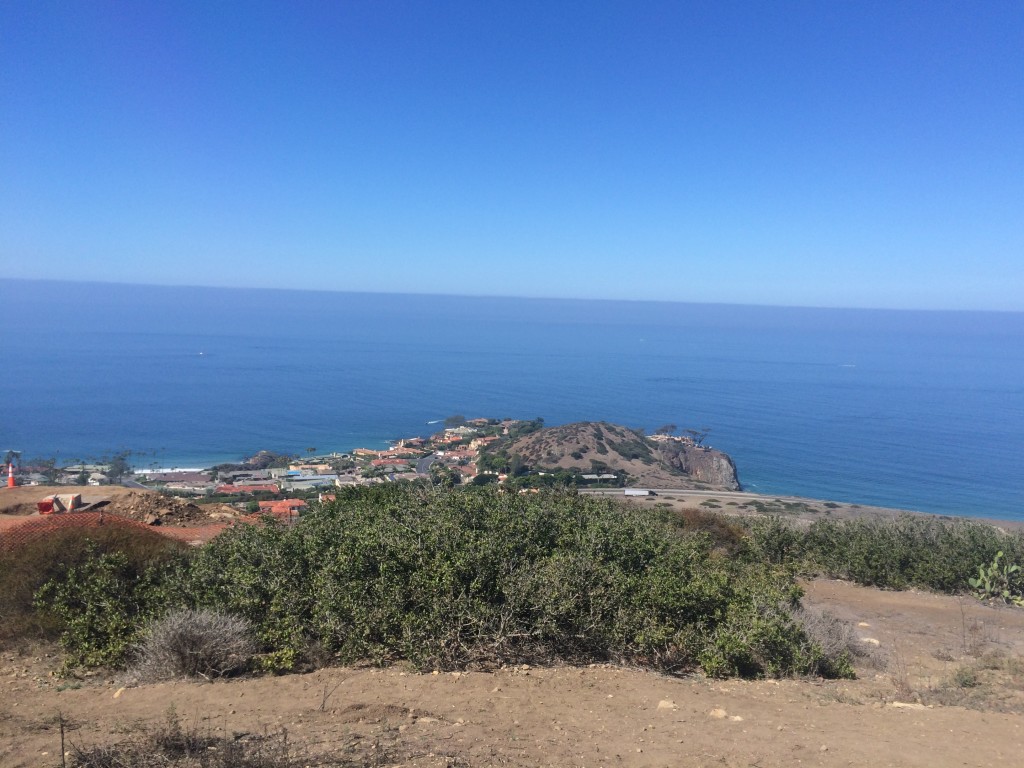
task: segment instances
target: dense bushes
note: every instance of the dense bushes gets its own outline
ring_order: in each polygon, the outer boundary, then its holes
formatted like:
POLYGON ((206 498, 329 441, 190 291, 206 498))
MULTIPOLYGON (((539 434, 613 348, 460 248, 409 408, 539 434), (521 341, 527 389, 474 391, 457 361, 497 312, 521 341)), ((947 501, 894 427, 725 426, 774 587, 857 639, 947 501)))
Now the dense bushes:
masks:
POLYGON ((519 495, 484 489, 456 492, 382 486, 346 492, 292 529, 239 530, 218 538, 195 557, 183 586, 188 599, 247 617, 274 653, 273 664, 289 667, 314 643, 345 663, 368 659, 380 664, 404 659, 421 668, 449 668, 519 662, 625 660, 671 670, 703 666, 709 673, 754 675, 820 671, 822 664, 787 611, 800 596, 788 574, 773 568, 742 566, 711 555, 707 537, 677 537, 644 512, 626 511, 608 501, 568 494, 519 495))
MULTIPOLYGON (((418 668, 445 669, 502 664, 620 660, 672 671, 701 668, 711 675, 851 674, 846 654, 828 658, 791 615, 801 593, 788 572, 778 567, 716 555, 706 534, 682 535, 642 510, 624 510, 610 501, 568 493, 515 494, 484 487, 450 491, 402 485, 384 485, 343 491, 334 502, 312 511, 291 528, 241 526, 227 532, 174 568, 143 573, 135 589, 149 592, 149 600, 122 584, 135 602, 125 614, 125 627, 92 626, 96 633, 87 639, 70 617, 72 657, 86 663, 123 656, 124 636, 137 637, 139 621, 171 606, 207 607, 248 620, 262 649, 265 668, 291 669, 311 653, 325 653, 343 663, 409 661, 418 668), (102 658, 94 654, 94 645, 110 651, 102 658)), ((59 598, 54 605, 78 605, 84 615, 97 615, 89 601, 108 600, 120 573, 118 563, 103 559, 92 574, 76 571, 63 586, 48 588, 59 598)))
MULTIPOLYGON (((800 592, 792 573, 820 573, 886 588, 922 587, 956 593, 1002 550, 1008 562, 1024 562, 1024 534, 1008 534, 984 523, 909 516, 893 519, 820 520, 803 529, 777 517, 754 519, 745 532, 734 522, 703 511, 685 515, 620 507, 611 500, 565 492, 518 494, 491 487, 452 490, 391 484, 342 490, 334 502, 315 508, 290 529, 276 525, 238 526, 188 556, 144 532, 96 541, 79 537, 35 543, 0 560, 0 610, 24 632, 61 630, 70 665, 122 664, 157 634, 184 653, 183 671, 195 654, 228 639, 217 621, 200 627, 195 617, 216 616, 253 639, 263 669, 291 670, 314 658, 385 664, 403 660, 425 670, 521 663, 621 661, 672 671, 700 668, 711 675, 851 674, 849 645, 830 622, 810 621, 798 610, 800 592), (26 601, 47 577, 35 603, 41 610, 33 614, 26 601), (170 626, 155 622, 169 614, 190 619, 170 626)), ((248 662, 252 649, 239 639, 225 657, 195 671, 210 676, 248 662)))
POLYGON ((123 550, 99 554, 90 543, 91 555, 83 563, 68 570, 62 579, 49 581, 38 592, 36 602, 62 625, 61 643, 66 653, 65 667, 82 666, 117 665, 125 662, 134 643, 146 622, 162 613, 169 603, 167 588, 171 582, 168 576, 175 571, 171 562, 148 564, 133 561, 123 550))
POLYGON ((141 572, 144 568, 176 558, 186 548, 183 544, 144 530, 109 526, 84 529, 74 528, 48 532, 19 546, 0 549, 0 643, 24 639, 56 638, 61 628, 60 620, 50 611, 38 611, 33 602, 36 592, 49 581, 63 582, 70 571, 103 554, 121 553, 131 567, 141 572))
POLYGON ((1024 533, 1005 533, 988 524, 965 520, 947 521, 921 516, 905 515, 894 519, 817 520, 806 529, 797 528, 776 517, 755 519, 750 528, 750 550, 752 559, 780 564, 796 564, 810 572, 817 572, 867 585, 895 589, 917 587, 946 592, 959 592, 967 589, 969 579, 977 574, 979 564, 991 562, 998 551, 1004 551, 1009 562, 1024 562, 1024 533))

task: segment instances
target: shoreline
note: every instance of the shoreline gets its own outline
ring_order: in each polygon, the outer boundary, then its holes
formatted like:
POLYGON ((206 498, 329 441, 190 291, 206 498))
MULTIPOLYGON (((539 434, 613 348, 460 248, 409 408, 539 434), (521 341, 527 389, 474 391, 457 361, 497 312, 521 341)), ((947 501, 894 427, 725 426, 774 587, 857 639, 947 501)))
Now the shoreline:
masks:
MULTIPOLYGON (((788 502, 833 503, 846 508, 895 512, 917 515, 924 515, 941 518, 992 521, 1018 526, 1024 526, 1024 506, 1020 506, 1019 517, 1002 517, 982 512, 973 513, 969 511, 959 512, 947 510, 912 508, 875 501, 843 499, 810 495, 779 489, 773 492, 748 490, 742 481, 742 468, 740 468, 741 490, 737 492, 721 491, 718 495, 729 493, 746 494, 753 498, 768 500, 781 499, 788 502)), ((260 450, 248 455, 244 453, 220 454, 217 460, 192 458, 179 464, 162 459, 160 467, 138 466, 132 465, 136 474, 182 472, 209 472, 215 466, 222 464, 241 464, 260 450)), ((358 444, 346 443, 346 448, 329 447, 317 452, 317 456, 332 454, 350 454, 361 449, 383 451, 399 443, 403 438, 378 438, 366 439, 358 444)), ((687 493, 703 493, 700 491, 687 491, 687 493)), ((709 491, 707 495, 714 496, 714 492, 709 491)), ((295 456, 303 460, 308 457, 295 456)))
MULTIPOLYGON (((816 519, 820 516, 830 516, 836 519, 848 517, 894 517, 902 515, 922 516, 952 521, 961 520, 976 521, 1014 530, 1024 530, 1024 512, 1019 519, 978 514, 959 514, 823 498, 781 493, 772 494, 743 490, 742 491, 651 488, 657 495, 649 498, 635 497, 631 500, 648 505, 678 500, 677 508, 703 508, 725 514, 745 516, 751 510, 743 508, 742 500, 749 505, 758 502, 768 505, 783 505, 776 513, 794 519, 816 519), (804 505, 814 510, 814 514, 786 509, 786 505, 804 505), (726 500, 718 509, 701 506, 706 502, 715 503, 715 499, 726 500), (737 501, 731 506, 728 501, 737 501)), ((193 462, 190 466, 134 467, 136 474, 157 473, 190 473, 211 471, 213 466, 193 462)), ((584 489, 579 493, 623 496, 623 489, 584 489)), ((102 493, 103 487, 81 486, 88 491, 82 496, 102 493)), ((6 488, 0 487, 0 504, 2 504, 6 488)), ((51 487, 19 485, 18 488, 51 487)), ((218 462, 223 463, 240 463, 244 458, 234 462, 218 462)), ((128 488, 132 486, 104 486, 128 488)), ((69 489, 73 486, 58 486, 69 489)), ((390 445, 396 441, 387 441, 390 445)))
MULTIPOLYGON (((663 489, 653 485, 644 485, 644 478, 634 476, 632 481, 637 489, 650 488, 659 494, 655 501, 646 502, 680 507, 688 504, 727 514, 745 514, 762 507, 761 514, 778 514, 796 519, 806 514, 810 519, 822 515, 830 515, 836 518, 847 516, 891 517, 899 514, 921 515, 948 520, 975 520, 1012 528, 1024 528, 1024 510, 1017 512, 1001 509, 1005 516, 977 511, 910 508, 877 500, 869 501, 838 500, 776 489, 774 493, 762 489, 766 482, 757 482, 758 490, 747 490, 741 485, 739 490, 709 490, 698 487, 663 489)), ((344 450, 331 446, 305 456, 297 452, 292 453, 262 450, 247 454, 216 451, 211 457, 186 459, 179 463, 165 458, 153 461, 151 465, 136 464, 130 459, 145 457, 147 452, 127 453, 128 462, 137 477, 158 474, 213 473, 214 467, 230 464, 243 468, 251 459, 264 453, 290 458, 297 464, 326 461, 340 456, 349 457, 376 451, 381 457, 394 453, 396 447, 413 440, 429 442, 430 438, 417 436, 401 438, 365 437, 361 440, 346 441, 344 450)), ((580 485, 581 493, 601 493, 601 489, 580 485)), ((444 420, 426 422, 426 426, 436 426, 444 420)), ((652 482, 665 482, 667 478, 648 478, 652 482)), ((1012 507, 1006 496, 1001 507, 1012 507)), ((612 493, 622 493, 617 487, 612 493)))

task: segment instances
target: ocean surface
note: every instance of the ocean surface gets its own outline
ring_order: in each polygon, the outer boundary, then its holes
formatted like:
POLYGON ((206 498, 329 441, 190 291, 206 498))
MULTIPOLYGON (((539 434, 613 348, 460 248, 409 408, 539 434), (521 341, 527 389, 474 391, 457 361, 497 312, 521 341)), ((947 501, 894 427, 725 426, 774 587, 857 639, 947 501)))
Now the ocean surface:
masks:
POLYGON ((130 450, 135 466, 194 467, 243 458, 261 449, 299 453, 385 446, 390 439, 433 432, 430 422, 452 415, 528 418, 543 416, 549 425, 601 419, 650 430, 667 423, 712 429, 708 443, 734 456, 744 489, 774 495, 788 494, 959 515, 1024 520, 1024 313, 940 312, 779 308, 687 304, 155 287, 27 281, 0 282, 0 450, 71 461, 130 450))

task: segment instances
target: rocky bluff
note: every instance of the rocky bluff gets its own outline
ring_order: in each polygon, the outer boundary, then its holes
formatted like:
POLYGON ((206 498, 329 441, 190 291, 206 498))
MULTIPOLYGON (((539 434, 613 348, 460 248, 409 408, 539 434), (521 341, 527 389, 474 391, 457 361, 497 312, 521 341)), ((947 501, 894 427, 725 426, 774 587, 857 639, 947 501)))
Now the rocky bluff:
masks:
POLYGON ((560 426, 544 428, 502 443, 500 449, 510 455, 517 455, 532 468, 540 470, 575 469, 585 472, 626 473, 628 485, 653 488, 708 488, 726 490, 740 490, 735 463, 726 453, 696 443, 692 438, 664 435, 647 436, 643 431, 604 422, 579 422, 560 426))

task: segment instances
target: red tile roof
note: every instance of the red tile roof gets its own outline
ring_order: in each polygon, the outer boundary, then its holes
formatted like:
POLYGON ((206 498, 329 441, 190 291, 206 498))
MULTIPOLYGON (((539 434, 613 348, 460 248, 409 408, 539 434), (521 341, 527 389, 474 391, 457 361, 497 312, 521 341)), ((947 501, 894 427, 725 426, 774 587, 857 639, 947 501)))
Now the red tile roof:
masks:
POLYGON ((287 499, 279 501, 263 501, 259 502, 260 514, 269 514, 286 519, 290 519, 307 506, 306 502, 301 499, 287 499))

